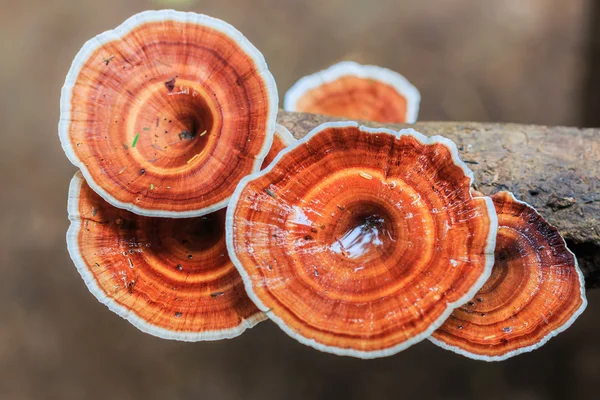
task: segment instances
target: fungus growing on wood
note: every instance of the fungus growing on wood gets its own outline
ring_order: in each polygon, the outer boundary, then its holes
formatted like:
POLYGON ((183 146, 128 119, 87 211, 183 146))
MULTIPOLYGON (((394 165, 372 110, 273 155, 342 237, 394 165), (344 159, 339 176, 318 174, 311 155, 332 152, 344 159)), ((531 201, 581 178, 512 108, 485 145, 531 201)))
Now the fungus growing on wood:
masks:
POLYGON ((289 111, 306 112, 354 119, 374 121, 384 123, 413 123, 417 121, 420 99, 419 91, 403 76, 386 68, 369 65, 361 65, 354 62, 345 61, 334 65, 326 69, 302 78, 286 93, 284 101, 284 110, 289 111))
POLYGON ((78 172, 71 181, 68 206, 71 225, 67 234, 67 244, 70 255, 88 288, 99 301, 143 331, 162 338, 188 341, 215 340, 234 337, 266 318, 265 314, 259 311, 246 294, 242 280, 228 256, 224 232, 225 209, 201 217, 184 219, 142 217, 110 205, 93 191, 78 172))
POLYGON ((495 263, 490 278, 472 300, 453 312, 449 319, 434 333, 431 339, 434 343, 444 348, 474 359, 489 361, 499 361, 540 347, 551 338, 569 327, 586 307, 584 280, 574 255, 570 252, 558 231, 538 214, 534 208, 515 198, 510 192, 501 192, 492 196, 498 218, 498 227, 495 263))
POLYGON ((412 130, 395 131, 365 128, 351 122, 323 124, 279 154, 266 170, 244 178, 237 188, 227 212, 226 229, 229 254, 241 274, 250 298, 290 336, 317 349, 337 354, 371 358, 394 354, 427 337, 442 324, 454 309, 473 297, 490 275, 498 221, 490 198, 471 196, 472 173, 459 158, 455 144, 442 137, 428 138, 412 130))
POLYGON ((281 151, 295 142, 296 140, 292 135, 287 128, 281 125, 277 124, 274 133, 272 145, 268 153, 264 159, 261 169, 266 168, 281 151))
POLYGON ((259 169, 271 144, 277 110, 278 97, 274 80, 261 53, 236 29, 223 21, 203 15, 165 10, 143 12, 132 17, 115 29, 101 34, 87 42, 77 55, 68 74, 62 91, 59 135, 64 149, 71 162, 81 169, 90 187, 113 205, 141 215, 164 217, 187 217, 204 215, 225 207, 236 186, 243 177, 259 169))

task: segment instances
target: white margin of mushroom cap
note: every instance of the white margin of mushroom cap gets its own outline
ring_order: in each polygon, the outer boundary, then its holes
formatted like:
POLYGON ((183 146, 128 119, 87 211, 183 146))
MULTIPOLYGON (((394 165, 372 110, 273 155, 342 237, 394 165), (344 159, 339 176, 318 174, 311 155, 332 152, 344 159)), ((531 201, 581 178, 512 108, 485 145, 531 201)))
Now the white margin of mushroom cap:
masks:
POLYGON ((420 100, 420 93, 417 88, 408 81, 405 77, 398 73, 386 68, 373 65, 362 65, 352 61, 343 61, 325 69, 299 79, 286 93, 284 97, 284 111, 297 111, 297 101, 308 91, 325 84, 330 83, 344 76, 355 76, 360 78, 376 80, 392 86, 401 95, 407 99, 406 123, 411 124, 417 122, 420 100))
MULTIPOLYGON (((498 361, 502 361, 520 354, 530 352, 539 348, 548 342, 552 338, 569 328, 574 322, 583 312, 587 306, 587 302, 584 277, 578 265, 577 256, 568 248, 564 239, 561 234, 561 238, 567 251, 574 257, 575 267, 580 283, 580 294, 582 301, 581 305, 565 323, 554 330, 550 332, 535 344, 516 349, 497 356, 489 356, 472 353, 465 350, 457 346, 453 346, 431 336, 429 340, 436 345, 442 348, 456 353, 475 360, 491 362, 498 361)), ((516 198, 512 192, 508 192, 513 200, 529 207, 539 216, 543 218, 534 207, 527 203, 516 198)))
POLYGON ((275 129, 275 133, 274 133, 286 146, 286 147, 291 145, 295 143, 297 140, 286 127, 280 124, 276 124, 275 129))
POLYGON ((78 237, 82 224, 79 212, 79 201, 81 188, 84 181, 82 174, 79 170, 70 181, 68 200, 68 215, 70 223, 66 236, 67 248, 70 256, 88 289, 98 301, 106 306, 113 312, 127 320, 138 329, 148 334, 165 339, 193 342, 198 341, 210 341, 233 338, 238 336, 248 329, 267 319, 265 313, 259 311, 250 318, 242 320, 237 327, 221 330, 199 332, 187 331, 174 331, 154 325, 141 318, 130 309, 118 303, 100 288, 94 276, 90 271, 81 254, 78 237))
MULTIPOLYGON (((274 138, 277 137, 283 142, 285 146, 284 148, 288 147, 293 144, 297 141, 286 127, 282 125, 278 124, 276 124, 274 135, 274 138)), ((273 142, 274 144, 274 139, 273 142)), ((284 149, 280 150, 281 151, 284 149)))
POLYGON ((192 12, 181 12, 173 10, 150 10, 133 15, 116 28, 102 33, 87 41, 79 51, 74 59, 67 75, 61 91, 60 110, 60 118, 58 126, 59 136, 63 150, 71 163, 80 169, 91 188, 110 204, 118 208, 124 209, 143 216, 170 218, 185 218, 205 215, 223 208, 228 205, 230 198, 226 198, 218 203, 201 209, 185 211, 167 211, 143 208, 131 203, 122 202, 116 199, 103 188, 95 182, 84 163, 79 160, 71 144, 69 136, 69 128, 71 120, 71 94, 79 73, 93 52, 108 43, 122 38, 134 29, 146 23, 166 20, 207 26, 220 32, 234 40, 251 58, 254 62, 259 75, 263 78, 268 93, 269 109, 266 127, 267 132, 263 146, 256 158, 253 167, 254 172, 258 171, 271 146, 275 127, 279 101, 276 83, 261 52, 237 29, 224 21, 205 15, 192 12))
POLYGON ((268 308, 262 302, 254 292, 251 279, 242 265, 236 254, 233 239, 234 214, 241 194, 249 182, 270 172, 282 157, 308 141, 322 131, 331 128, 358 127, 361 131, 373 134, 389 134, 399 138, 403 136, 412 136, 424 145, 440 143, 446 146, 450 149, 454 163, 463 170, 466 176, 473 182, 473 173, 459 157, 456 145, 449 139, 439 136, 428 137, 412 129, 405 129, 398 131, 381 128, 370 128, 351 121, 330 122, 319 125, 292 146, 282 150, 274 160, 266 169, 243 178, 237 187, 232 197, 226 216, 226 236, 227 246, 230 257, 243 279, 247 293, 253 302, 288 335, 301 343, 321 351, 338 355, 350 356, 365 359, 369 359, 393 355, 429 337, 435 330, 441 326, 454 310, 472 299, 487 280, 491 274, 494 261, 494 253, 498 220, 492 200, 488 197, 482 197, 486 203, 490 221, 490 230, 488 236, 488 243, 485 251, 487 255, 483 273, 468 292, 455 302, 449 303, 447 309, 426 330, 412 338, 397 345, 385 349, 374 351, 365 351, 324 345, 314 340, 298 334, 268 308))

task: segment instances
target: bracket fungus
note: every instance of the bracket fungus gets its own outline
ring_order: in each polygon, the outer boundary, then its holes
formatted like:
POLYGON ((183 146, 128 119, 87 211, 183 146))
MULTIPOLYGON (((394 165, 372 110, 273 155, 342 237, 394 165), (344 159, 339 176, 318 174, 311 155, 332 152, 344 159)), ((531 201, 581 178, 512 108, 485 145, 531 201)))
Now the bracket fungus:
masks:
POLYGON ((585 296, 584 280, 574 255, 569 250, 556 228, 551 225, 528 204, 518 200, 510 192, 501 192, 492 196, 498 218, 496 258, 491 277, 473 299, 455 311, 445 323, 433 335, 431 339, 437 345, 470 358, 488 361, 500 361, 522 353, 531 351, 545 344, 550 338, 567 329, 584 310, 587 303, 585 296))
POLYGON ((454 143, 440 136, 428 138, 410 129, 398 132, 364 127, 352 122, 323 124, 280 153, 266 170, 244 178, 237 187, 227 211, 226 230, 229 254, 241 275, 250 299, 288 334, 303 343, 323 351, 364 358, 372 358, 394 354, 427 337, 444 322, 453 310, 474 296, 488 278, 492 268, 497 222, 493 204, 488 197, 473 197, 470 190, 473 174, 460 159, 454 143))
POLYGON ((261 53, 236 29, 223 21, 200 14, 163 10, 142 12, 130 18, 117 28, 103 33, 88 41, 75 57, 62 90, 59 135, 64 149, 71 162, 80 168, 91 188, 111 204, 141 215, 163 217, 187 217, 204 215, 225 207, 238 182, 245 176, 259 169, 271 144, 277 110, 278 98, 275 82, 261 53))
POLYGON ((371 65, 361 65, 354 62, 344 61, 316 73, 303 77, 290 88, 284 97, 284 110, 289 111, 306 112, 354 119, 374 121, 384 123, 413 123, 417 121, 420 99, 420 93, 405 77, 389 69, 371 65))
POLYGON ((268 154, 264 159, 261 169, 266 168, 283 149, 293 144, 296 140, 292 135, 287 128, 281 125, 277 124, 275 130, 271 147, 268 154))
POLYGON ((71 224, 67 234, 67 242, 69 253, 88 288, 99 301, 143 331, 162 338, 188 341, 215 340, 234 337, 266 318, 265 314, 259 311, 246 294, 242 280, 229 258, 225 242, 225 209, 201 217, 182 219, 143 217, 112 206, 95 193, 78 172, 71 181, 68 207, 71 224))

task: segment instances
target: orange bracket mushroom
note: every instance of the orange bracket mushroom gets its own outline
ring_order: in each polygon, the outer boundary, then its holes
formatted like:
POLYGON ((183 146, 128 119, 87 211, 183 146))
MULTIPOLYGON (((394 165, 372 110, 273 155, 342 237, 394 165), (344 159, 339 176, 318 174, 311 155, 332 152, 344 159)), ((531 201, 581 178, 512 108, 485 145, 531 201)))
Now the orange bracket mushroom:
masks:
POLYGON ((529 205, 516 199, 510 192, 501 192, 492 196, 497 213, 499 226, 497 236, 496 259, 491 277, 473 299, 455 311, 450 317, 433 335, 431 340, 441 347, 474 359, 489 361, 500 361, 538 348, 559 333, 567 329, 584 310, 587 304, 585 296, 584 280, 575 257, 569 250, 556 228, 552 226, 529 205))
POLYGON ((228 252, 241 275, 250 299, 288 334, 299 341, 322 351, 364 358, 372 358, 394 354, 426 338, 441 325, 454 309, 473 297, 491 274, 497 222, 491 199, 471 195, 472 173, 460 159, 454 143, 440 136, 428 138, 412 130, 395 131, 363 127, 351 122, 323 124, 279 154, 266 170, 244 178, 236 189, 227 212, 226 227, 228 252))
MULTIPOLYGON (((78 171, 72 181, 69 194, 69 217, 72 222, 67 238, 69 252, 87 286, 98 300, 145 332, 164 338, 192 341, 234 337, 266 318, 247 297, 239 276, 228 256, 225 244, 225 209, 202 217, 182 220, 142 217, 112 206, 93 192, 78 171)), ((288 144, 295 140, 285 127, 277 125, 273 145, 266 157, 272 160, 288 144)))
POLYGON ((113 205, 141 215, 163 217, 187 217, 204 215, 225 207, 238 182, 245 176, 259 169, 271 144, 277 111, 278 97, 275 82, 261 53, 236 29, 223 21, 203 15, 163 10, 143 12, 132 17, 115 29, 101 34, 87 42, 75 57, 62 90, 59 135, 65 152, 72 163, 80 168, 91 188, 113 205))
POLYGON ((261 169, 266 168, 283 149, 291 145, 297 141, 292 135, 287 128, 281 125, 277 124, 274 133, 272 145, 268 153, 263 162, 261 169))
POLYGON ((403 76, 389 69, 370 65, 361 65, 354 62, 345 61, 334 65, 326 69, 302 78, 292 86, 286 94, 284 101, 284 110, 289 111, 306 112, 341 117, 374 121, 384 123, 416 123, 419 109, 420 97, 419 91, 403 76))
POLYGON ((225 209, 205 216, 187 219, 151 218, 136 215, 108 204, 91 189, 78 171, 70 183, 68 208, 71 224, 67 234, 67 242, 69 253, 88 288, 99 301, 143 331, 162 338, 188 341, 215 340, 234 337, 266 318, 246 295, 242 280, 228 256, 224 232, 225 209))

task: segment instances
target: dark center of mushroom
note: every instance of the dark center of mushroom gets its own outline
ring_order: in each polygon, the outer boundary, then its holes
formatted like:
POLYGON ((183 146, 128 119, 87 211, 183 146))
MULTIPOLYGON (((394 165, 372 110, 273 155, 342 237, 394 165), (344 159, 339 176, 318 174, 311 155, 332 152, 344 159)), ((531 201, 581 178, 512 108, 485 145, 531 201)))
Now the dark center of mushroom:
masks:
MULTIPOLYGON (((225 211, 221 210, 201 217, 185 219, 146 219, 150 225, 144 230, 150 232, 146 241, 150 243, 153 250, 157 253, 173 259, 178 263, 182 261, 184 266, 188 266, 189 262, 196 263, 206 259, 214 258, 216 253, 219 258, 221 253, 225 253, 224 232, 225 211)), ((209 267, 203 265, 200 267, 209 267)))
POLYGON ((366 203, 354 203, 343 207, 343 213, 333 228, 333 240, 330 246, 330 250, 350 260, 361 262, 366 262, 378 258, 381 253, 386 251, 386 247, 392 242, 395 242, 395 230, 391 219, 387 211, 382 207, 376 204, 366 203))
POLYGON ((220 217, 218 213, 214 213, 205 216, 192 219, 190 223, 182 224, 181 229, 173 233, 182 246, 192 255, 197 252, 206 251, 214 246, 224 238, 224 219, 220 217))
POLYGON ((524 293, 529 280, 536 280, 535 271, 539 270, 536 266, 538 260, 535 248, 531 247, 531 243, 528 238, 518 231, 502 225, 498 231, 497 235, 494 266, 491 275, 477 294, 477 298, 481 299, 480 303, 475 300, 466 304, 462 308, 471 311, 482 311, 501 307, 508 302, 513 301, 516 294, 524 293))
POLYGON ((200 93, 192 87, 176 81, 175 86, 169 91, 170 86, 163 85, 154 90, 152 94, 146 97, 144 102, 140 108, 136 110, 134 132, 137 136, 134 146, 147 162, 158 168, 178 168, 191 164, 199 159, 205 149, 215 124, 214 109, 206 98, 204 93, 200 93))

